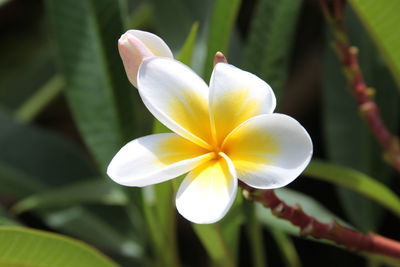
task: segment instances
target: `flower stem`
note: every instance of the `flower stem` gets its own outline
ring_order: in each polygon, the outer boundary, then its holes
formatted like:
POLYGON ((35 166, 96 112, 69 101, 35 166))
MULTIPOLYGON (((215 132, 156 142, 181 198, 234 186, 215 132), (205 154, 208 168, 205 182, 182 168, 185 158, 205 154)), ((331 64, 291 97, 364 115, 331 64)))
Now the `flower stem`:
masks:
POLYGON ((383 156, 388 163, 400 173, 400 142, 397 136, 392 135, 383 121, 377 105, 374 100, 374 90, 366 85, 358 60, 358 49, 351 45, 344 24, 344 0, 334 0, 330 2, 326 0, 320 0, 321 6, 324 16, 334 32, 334 37, 333 44, 341 61, 342 66, 350 87, 352 93, 358 105, 360 113, 366 122, 370 130, 384 151, 383 156))
POLYGON ((273 190, 258 190, 241 183, 241 187, 243 188, 243 193, 246 198, 250 200, 259 202, 267 208, 270 208, 273 214, 280 218, 288 221, 300 228, 300 235, 305 236, 311 236, 318 239, 325 239, 333 241, 348 248, 349 250, 354 251, 367 252, 379 254, 400 259, 400 242, 372 233, 364 234, 345 227, 334 221, 331 223, 323 223, 311 216, 306 214, 299 206, 292 207, 287 204, 278 197, 273 190))
POLYGON ((257 267, 263 267, 267 266, 266 262, 265 251, 263 242, 263 238, 262 230, 255 211, 254 203, 244 202, 244 206, 246 214, 246 229, 247 235, 249 239, 250 245, 250 249, 252 256, 253 262, 252 266, 257 267))

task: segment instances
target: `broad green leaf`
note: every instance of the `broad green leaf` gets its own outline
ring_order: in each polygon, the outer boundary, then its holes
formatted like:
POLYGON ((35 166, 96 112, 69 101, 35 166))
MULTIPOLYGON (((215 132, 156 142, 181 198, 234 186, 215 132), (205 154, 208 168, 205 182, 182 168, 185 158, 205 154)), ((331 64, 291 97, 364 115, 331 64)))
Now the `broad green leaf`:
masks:
POLYGON ((30 195, 29 197, 23 199, 14 205, 12 209, 15 213, 20 213, 35 209, 39 209, 53 207, 59 208, 61 207, 65 207, 87 203, 96 203, 108 205, 125 205, 128 201, 126 195, 110 181, 104 179, 96 179, 91 181, 68 185, 60 188, 52 188, 51 190, 43 191, 37 194, 30 195))
POLYGON ((74 118, 83 137, 102 171, 104 171, 115 152, 126 142, 132 138, 134 131, 134 123, 133 114, 134 106, 132 86, 128 82, 117 49, 117 39, 123 31, 123 27, 120 9, 120 1, 110 0, 78 0, 66 1, 48 0, 45 1, 61 70, 66 82, 66 93, 74 118))
MULTIPOLYGON (((121 229, 117 227, 121 224, 114 220, 114 224, 110 224, 97 214, 93 213, 93 209, 89 210, 78 206, 64 209, 59 209, 54 211, 42 212, 40 214, 43 219, 48 226, 61 232, 78 238, 95 245, 102 249, 128 257, 143 257, 143 249, 140 240, 132 234, 125 234, 132 231, 132 229, 121 229)), ((118 216, 118 221, 124 220, 123 216, 118 216)), ((107 213, 103 211, 103 215, 107 216, 107 213)))
POLYGON ((249 39, 245 48, 245 57, 246 68, 251 72, 257 75, 268 83, 273 89, 277 97, 281 95, 286 82, 290 57, 298 16, 302 1, 300 0, 260 0, 256 7, 249 34, 249 39))
POLYGON ((213 67, 213 59, 215 54, 219 51, 225 54, 228 54, 228 48, 231 35, 233 30, 240 5, 241 1, 239 0, 216 0, 214 6, 208 30, 207 51, 205 60, 204 73, 203 77, 207 80, 210 78, 213 67))
POLYGON ((301 263, 300 258, 297 252, 294 244, 291 238, 285 233, 279 230, 273 229, 270 231, 282 255, 282 258, 285 263, 286 267, 300 267, 301 263))
POLYGON ((96 250, 80 241, 64 236, 47 232, 17 227, 0 227, 0 265, 5 266, 28 266, 32 267, 47 266, 68 266, 85 267, 89 266, 108 267, 116 267, 118 265, 96 250))
MULTIPOLYGON (((325 133, 328 158, 335 163, 356 169, 372 177, 376 177, 383 183, 388 183, 391 174, 390 169, 382 159, 382 151, 360 115, 354 99, 349 90, 337 57, 329 46, 327 50, 325 65, 325 72, 323 102, 323 125, 325 133)), ((346 11, 346 24, 352 44, 357 46, 360 51, 359 58, 362 71, 368 85, 377 88, 376 101, 379 106, 383 119, 392 131, 396 131, 398 118, 398 96, 393 83, 370 40, 351 10, 346 11)), ((377 227, 382 217, 382 210, 373 202, 347 189, 342 188, 338 190, 342 206, 351 221, 355 223, 358 228, 368 231, 377 227)))
POLYGON ((193 23, 192 27, 180 52, 179 55, 178 60, 189 66, 191 66, 194 49, 197 37, 199 25, 200 24, 196 22, 194 23, 193 23))
POLYGON ((305 170, 304 174, 314 178, 320 179, 338 185, 343 186, 374 200, 391 211, 400 217, 400 199, 396 194, 383 184, 372 178, 356 170, 338 165, 327 163, 321 161, 313 160, 305 170))
POLYGON ((400 2, 396 0, 374 1, 376 0, 349 0, 350 3, 376 44, 386 61, 393 75, 397 82, 399 89, 400 87, 400 53, 399 49, 400 45, 400 29, 398 26, 400 22, 400 2))

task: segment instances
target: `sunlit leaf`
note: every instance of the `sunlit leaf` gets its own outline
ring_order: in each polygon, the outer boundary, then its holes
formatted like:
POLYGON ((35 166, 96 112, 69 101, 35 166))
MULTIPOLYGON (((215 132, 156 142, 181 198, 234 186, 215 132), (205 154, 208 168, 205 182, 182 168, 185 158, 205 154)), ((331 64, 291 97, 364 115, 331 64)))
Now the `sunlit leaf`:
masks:
POLYGON ((114 267, 119 266, 93 248, 81 242, 65 236, 31 229, 16 227, 0 227, 0 265, 5 266, 29 266, 33 267, 46 266, 80 266, 85 267, 89 266, 108 267, 114 267))
POLYGON ((400 29, 398 26, 400 22, 400 2, 396 0, 377 1, 373 0, 349 0, 350 3, 360 18, 365 27, 373 39, 386 61, 397 82, 399 89, 400 87, 400 54, 399 50, 400 44, 400 29))

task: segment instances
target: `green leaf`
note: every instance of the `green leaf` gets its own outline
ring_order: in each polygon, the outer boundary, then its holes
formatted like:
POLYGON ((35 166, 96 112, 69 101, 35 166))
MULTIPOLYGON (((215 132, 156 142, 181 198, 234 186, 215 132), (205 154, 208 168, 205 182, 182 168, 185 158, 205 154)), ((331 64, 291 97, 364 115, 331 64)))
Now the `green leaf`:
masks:
POLYGON ((30 195, 29 197, 23 199, 15 204, 12 209, 16 213, 20 213, 35 209, 39 209, 53 207, 65 207, 87 203, 98 203, 108 205, 125 205, 129 201, 124 193, 110 181, 104 179, 97 179, 92 181, 82 182, 58 188, 53 188, 47 191, 43 191, 37 194, 30 195))
POLYGON ((314 178, 320 179, 338 185, 346 187, 367 197, 374 200, 391 211, 398 216, 400 216, 400 198, 396 194, 383 184, 368 176, 356 170, 349 168, 327 163, 321 161, 313 160, 305 170, 304 174, 314 178))
POLYGON ((28 266, 32 267, 47 266, 80 266, 85 267, 89 266, 108 267, 116 267, 118 265, 102 254, 93 248, 81 242, 68 237, 47 232, 16 227, 0 227, 0 265, 7 266, 28 266))
MULTIPOLYGON (((122 216, 118 215, 118 222, 114 222, 112 225, 103 218, 93 212, 93 207, 90 211, 89 209, 77 206, 72 206, 74 207, 52 211, 44 211, 39 213, 41 217, 49 227, 61 232, 78 238, 95 245, 100 248, 108 251, 129 257, 143 257, 143 245, 136 235, 126 234, 129 232, 126 227, 124 229, 116 227, 118 226, 120 221, 125 219, 122 216)), ((104 210, 104 205, 103 208, 103 216, 109 216, 104 210)))
MULTIPOLYGON (((348 88, 338 58, 328 46, 327 51, 324 70, 325 74, 323 100, 323 125, 325 133, 328 158, 334 163, 354 168, 372 177, 376 177, 383 183, 388 183, 391 175, 390 169, 382 159, 382 151, 360 115, 355 101, 348 88)), ((360 51, 359 58, 362 71, 368 85, 377 88, 376 101, 380 109, 383 119, 392 131, 396 131, 398 118, 398 94, 394 88, 395 87, 379 57, 379 54, 374 47, 354 14, 349 8, 346 13, 346 24, 352 44, 357 46, 360 51)), ((360 230, 369 231, 377 227, 383 215, 380 207, 371 201, 345 188, 339 188, 338 192, 342 206, 348 217, 360 230)))
POLYGON ((117 40, 123 30, 120 8, 120 1, 110 0, 78 0, 66 1, 49 0, 45 1, 62 73, 65 77, 67 98, 79 129, 87 145, 91 151, 101 170, 105 170, 112 157, 123 144, 132 138, 134 132, 133 103, 133 90, 126 77, 117 49, 117 40))
POLYGON ((181 50, 179 54, 178 60, 185 64, 191 67, 193 54, 198 32, 199 24, 198 22, 193 23, 193 24, 188 36, 187 37, 181 50))
POLYGON ((273 1, 267 0, 260 0, 256 7, 254 18, 252 19, 248 42, 245 48, 246 56, 246 68, 251 72, 257 75, 268 83, 273 89, 277 97, 281 95, 287 79, 289 62, 291 54, 291 50, 299 13, 302 1, 298 0, 277 0, 273 1))
POLYGON ((234 28, 235 21, 237 16, 241 1, 239 0, 216 0, 214 6, 208 31, 207 50, 204 69, 204 77, 206 81, 210 78, 213 67, 213 59, 215 54, 219 51, 225 54, 228 54, 228 48, 231 35, 234 28))
POLYGON ((373 0, 351 0, 349 1, 369 33, 371 35, 379 50, 381 52, 387 63, 391 72, 396 80, 400 89, 400 53, 398 48, 400 47, 400 29, 398 26, 400 23, 400 2, 396 0, 377 1, 373 0))

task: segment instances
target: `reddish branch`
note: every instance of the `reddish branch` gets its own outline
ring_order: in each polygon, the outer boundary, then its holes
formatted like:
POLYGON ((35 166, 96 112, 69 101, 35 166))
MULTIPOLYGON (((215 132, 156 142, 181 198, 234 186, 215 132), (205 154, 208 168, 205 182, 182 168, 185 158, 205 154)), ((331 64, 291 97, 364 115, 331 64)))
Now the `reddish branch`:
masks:
POLYGON ((336 222, 328 223, 323 223, 308 215, 302 210, 300 206, 290 206, 280 199, 273 190, 257 190, 241 183, 245 197, 250 200, 259 202, 267 208, 270 208, 273 214, 280 218, 288 221, 300 228, 300 234, 304 236, 308 235, 320 239, 325 239, 333 241, 348 248, 349 250, 356 251, 370 252, 400 259, 400 242, 372 233, 366 234, 360 233, 341 225, 336 222))
POLYGON ((361 70, 358 61, 358 49, 350 44, 345 28, 344 21, 344 0, 334 0, 330 1, 324 0, 320 0, 322 9, 326 19, 333 29, 335 38, 333 42, 339 56, 352 92, 357 102, 361 114, 373 134, 383 149, 384 151, 384 159, 398 171, 400 172, 400 143, 398 138, 390 133, 387 127, 383 121, 378 108, 373 98, 374 94, 374 90, 367 87, 361 70))

